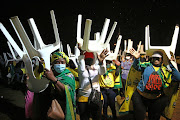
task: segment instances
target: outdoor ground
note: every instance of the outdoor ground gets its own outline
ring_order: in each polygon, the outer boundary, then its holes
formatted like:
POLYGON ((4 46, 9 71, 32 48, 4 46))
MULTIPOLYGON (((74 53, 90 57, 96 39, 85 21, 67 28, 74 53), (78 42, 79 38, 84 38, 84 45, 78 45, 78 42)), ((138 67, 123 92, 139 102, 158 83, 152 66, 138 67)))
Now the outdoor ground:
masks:
MULTIPOLYGON (((15 90, 6 86, 2 84, 0 84, 0 120, 23 120, 25 119, 24 112, 24 105, 25 99, 24 101, 24 96, 23 92, 19 90, 15 90)), ((122 101, 119 95, 117 98, 116 106, 118 118, 120 120, 133 120, 133 115, 129 114, 124 116, 121 115, 121 116, 118 115, 119 105, 118 103, 121 103, 122 101)), ((174 111, 172 120, 180 120, 180 94, 179 97, 176 107, 174 111)), ((111 115, 111 111, 112 110, 108 109, 108 114, 111 115)), ((80 120, 79 117, 78 113, 77 116, 77 120, 80 120)), ((166 120, 165 118, 161 117, 161 120, 166 120)))

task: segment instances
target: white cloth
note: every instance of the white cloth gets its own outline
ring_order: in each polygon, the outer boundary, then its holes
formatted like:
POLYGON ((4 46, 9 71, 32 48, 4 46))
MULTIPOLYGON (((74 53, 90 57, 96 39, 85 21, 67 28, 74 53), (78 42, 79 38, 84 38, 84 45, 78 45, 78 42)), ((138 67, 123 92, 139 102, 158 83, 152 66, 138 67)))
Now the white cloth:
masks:
MULTIPOLYGON (((78 69, 79 83, 79 87, 80 85, 78 95, 81 96, 89 97, 89 96, 91 92, 91 86, 88 78, 89 76, 89 74, 86 68, 84 59, 84 55, 80 55, 78 58, 79 62, 78 69)), ((90 77, 92 82, 93 88, 99 91, 100 91, 99 77, 101 77, 98 75, 102 75, 105 74, 106 69, 104 64, 102 65, 97 65, 87 66, 89 70, 90 73, 90 77)))

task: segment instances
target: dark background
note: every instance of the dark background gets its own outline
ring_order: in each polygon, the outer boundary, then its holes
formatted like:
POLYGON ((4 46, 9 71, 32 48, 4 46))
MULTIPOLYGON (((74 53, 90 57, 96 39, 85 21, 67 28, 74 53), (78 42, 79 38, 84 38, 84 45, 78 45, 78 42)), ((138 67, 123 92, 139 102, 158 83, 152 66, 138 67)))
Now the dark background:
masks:
MULTIPOLYGON (((85 0, 79 1, 75 0, 73 1, 69 0, 63 1, 62 0, 58 1, 38 1, 40 0, 32 1, 34 0, 15 1, 1 0, 0 9, 0 20, 18 44, 21 46, 13 28, 10 23, 9 18, 14 16, 18 16, 24 27, 30 39, 33 40, 33 37, 28 24, 27 19, 34 18, 36 24, 43 40, 47 44, 54 43, 55 39, 53 31, 53 27, 51 21, 50 10, 54 10, 58 27, 60 38, 63 44, 64 50, 66 53, 66 44, 70 44, 72 51, 76 41, 76 36, 77 22, 78 14, 82 14, 82 35, 83 35, 85 19, 92 19, 91 38, 92 40, 95 32, 101 32, 105 19, 105 18, 109 18, 110 20, 109 32, 115 20, 118 22, 116 29, 110 42, 112 47, 115 42, 116 44, 117 37, 119 33, 122 35, 122 40, 132 39, 134 41, 133 45, 135 49, 140 40, 144 45, 145 35, 145 26, 150 24, 151 45, 170 45, 174 31, 175 25, 180 23, 180 0, 119 0, 99 1, 85 0)), ((4 35, 0 31, 0 55, 3 52, 9 51, 7 44, 7 40, 4 35)), ((179 49, 180 41, 178 37, 178 43, 176 47, 175 55, 180 55, 180 47, 179 49)), ((121 43, 121 50, 124 46, 123 40, 121 43)))

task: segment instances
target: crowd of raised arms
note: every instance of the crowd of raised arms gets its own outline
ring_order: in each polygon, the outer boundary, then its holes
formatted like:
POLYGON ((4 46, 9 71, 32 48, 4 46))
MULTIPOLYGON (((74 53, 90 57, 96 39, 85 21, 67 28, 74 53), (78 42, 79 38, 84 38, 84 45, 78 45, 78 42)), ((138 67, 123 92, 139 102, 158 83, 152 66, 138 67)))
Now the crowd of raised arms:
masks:
MULTIPOLYGON (((100 36, 96 33, 95 40, 89 40, 90 31, 88 26, 92 21, 87 19, 84 34, 84 39, 80 38, 81 35, 79 31, 81 31, 79 24, 81 22, 82 16, 78 16, 77 43, 75 51, 75 55, 72 54, 69 45, 67 45, 68 53, 63 52, 62 44, 58 38, 55 17, 52 10, 51 12, 53 26, 56 32, 56 44, 44 45, 43 41, 37 38, 39 34, 34 32, 38 44, 39 41, 39 46, 29 47, 28 46, 32 46, 30 42, 27 42, 26 36, 21 30, 23 29, 17 27, 18 22, 17 18, 11 18, 12 21, 22 38, 23 46, 27 51, 21 51, 16 44, 13 39, 9 39, 9 35, 3 25, 0 26, 1 30, 5 35, 12 46, 20 57, 20 59, 14 59, 15 54, 5 53, 0 57, 1 71, 1 82, 3 82, 14 89, 23 90, 25 97, 25 116, 27 120, 44 120, 48 119, 67 120, 88 120, 91 118, 94 120, 113 120, 122 119, 118 117, 122 114, 133 114, 133 119, 138 120, 143 120, 147 119, 152 120, 159 120, 161 116, 171 120, 177 97, 180 78, 180 74, 178 70, 180 62, 180 56, 174 56, 175 48, 170 49, 163 46, 156 48, 150 45, 144 51, 144 46, 140 42, 136 51, 133 47, 132 41, 128 39, 128 47, 127 45, 127 41, 124 41, 124 51, 120 47, 121 35, 119 35, 114 53, 110 49, 110 39, 117 23, 115 22, 105 43, 104 42, 106 34, 107 30, 108 19, 106 19, 104 27, 100 36), (53 114, 53 99, 60 105, 61 110, 57 110, 56 114, 53 114), (112 115, 108 114, 108 106, 110 107, 112 115), (10 61, 9 57, 13 58, 10 61), (57 47, 58 44, 61 47, 57 47)), ((33 30, 35 31, 37 27, 33 27, 33 21, 30 21, 33 30)), ((146 39, 148 41, 151 38, 147 37, 146 39)), ((147 30, 147 35, 148 37, 148 28, 147 30)))

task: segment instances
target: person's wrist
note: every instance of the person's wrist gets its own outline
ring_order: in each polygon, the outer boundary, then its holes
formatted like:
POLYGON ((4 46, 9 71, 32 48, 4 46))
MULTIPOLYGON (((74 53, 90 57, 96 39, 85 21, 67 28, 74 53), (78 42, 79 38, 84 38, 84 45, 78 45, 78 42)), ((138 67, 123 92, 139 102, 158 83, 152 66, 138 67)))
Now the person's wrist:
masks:
POLYGON ((103 63, 103 61, 99 60, 99 65, 102 65, 103 63))
POLYGON ((85 51, 81 50, 80 53, 82 55, 84 55, 85 51))
POLYGON ((58 81, 57 77, 56 79, 50 81, 54 84, 56 84, 58 81))

